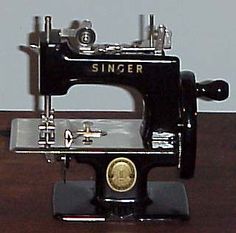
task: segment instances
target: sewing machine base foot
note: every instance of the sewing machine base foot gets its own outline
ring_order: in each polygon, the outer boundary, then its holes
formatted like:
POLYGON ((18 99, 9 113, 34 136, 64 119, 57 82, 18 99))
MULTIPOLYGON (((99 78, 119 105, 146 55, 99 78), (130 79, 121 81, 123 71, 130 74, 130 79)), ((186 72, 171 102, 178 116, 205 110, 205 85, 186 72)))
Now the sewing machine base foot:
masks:
POLYGON ((188 201, 184 185, 178 182, 153 182, 155 181, 148 182, 148 192, 151 203, 142 209, 138 208, 131 215, 125 216, 114 216, 108 211, 103 211, 92 203, 95 195, 95 181, 67 181, 66 183, 62 182, 56 183, 54 187, 53 202, 53 208, 54 216, 65 221, 76 221, 80 222, 85 221, 87 222, 92 221, 131 221, 160 220, 179 219, 185 220, 189 218, 189 212, 188 201))

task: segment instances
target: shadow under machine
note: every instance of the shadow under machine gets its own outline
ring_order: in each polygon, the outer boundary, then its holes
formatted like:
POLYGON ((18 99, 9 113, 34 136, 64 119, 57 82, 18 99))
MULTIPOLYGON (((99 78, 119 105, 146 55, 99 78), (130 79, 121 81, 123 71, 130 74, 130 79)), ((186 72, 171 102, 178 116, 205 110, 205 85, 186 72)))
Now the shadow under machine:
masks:
POLYGON ((180 178, 192 178, 194 173, 196 150, 196 120, 197 116, 196 101, 197 97, 219 100, 225 100, 228 96, 228 84, 221 80, 196 83, 194 75, 191 71, 180 72, 180 63, 178 58, 174 56, 166 56, 164 51, 171 48, 171 33, 164 25, 156 26, 154 22, 154 16, 150 14, 147 33, 144 33, 144 18, 140 17, 140 40, 130 44, 95 44, 96 35, 90 21, 82 21, 77 28, 59 29, 52 29, 51 22, 51 17, 45 17, 45 31, 41 33, 39 49, 40 57, 40 94, 44 96, 44 111, 40 118, 28 119, 15 119, 12 123, 10 148, 17 153, 36 153, 54 156, 58 160, 64 163, 67 169, 72 158, 79 162, 92 164, 97 175, 94 181, 69 181, 65 179, 54 185, 53 202, 53 212, 54 216, 66 221, 149 220, 177 218, 187 219, 189 215, 189 210, 186 192, 183 184, 179 182, 168 182, 148 181, 148 173, 153 167, 174 166, 179 169, 180 178), (145 106, 142 119, 89 119, 56 119, 51 104, 52 97, 66 94, 69 88, 76 84, 104 84, 134 87, 142 95, 145 106))

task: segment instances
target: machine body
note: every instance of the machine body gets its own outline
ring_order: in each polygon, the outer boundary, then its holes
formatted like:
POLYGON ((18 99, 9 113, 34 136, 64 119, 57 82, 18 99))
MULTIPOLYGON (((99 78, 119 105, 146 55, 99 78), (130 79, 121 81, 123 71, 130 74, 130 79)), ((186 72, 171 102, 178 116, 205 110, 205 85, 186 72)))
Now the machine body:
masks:
POLYGON ((45 32, 41 32, 39 49, 40 55, 40 92, 45 98, 45 108, 41 119, 27 121, 15 120, 12 127, 13 131, 22 132, 11 138, 11 148, 18 152, 51 154, 63 162, 67 169, 72 157, 79 162, 90 163, 96 171, 96 181, 63 181, 56 184, 54 190, 54 215, 64 220, 71 221, 141 220, 150 220, 174 218, 188 219, 189 215, 188 201, 183 184, 178 182, 154 182, 148 181, 148 173, 153 167, 164 166, 174 166, 179 169, 181 178, 190 178, 194 175, 196 151, 197 106, 196 101, 197 97, 223 100, 228 97, 228 84, 223 80, 204 83, 196 83, 194 75, 191 71, 180 71, 180 62, 178 57, 165 55, 165 49, 171 48, 171 33, 163 24, 157 27, 154 23, 154 16, 150 15, 146 39, 144 39, 143 24, 145 18, 141 17, 140 40, 130 45, 112 44, 95 45, 96 35, 89 20, 81 22, 77 28, 63 29, 52 29, 50 16, 45 18, 45 32), (145 106, 142 119, 107 119, 73 120, 69 122, 62 119, 55 119, 54 112, 51 105, 51 97, 58 95, 65 95, 71 86, 84 84, 101 84, 132 87, 142 95, 145 106), (22 139, 27 132, 21 128, 35 128, 34 141, 30 143, 22 139))

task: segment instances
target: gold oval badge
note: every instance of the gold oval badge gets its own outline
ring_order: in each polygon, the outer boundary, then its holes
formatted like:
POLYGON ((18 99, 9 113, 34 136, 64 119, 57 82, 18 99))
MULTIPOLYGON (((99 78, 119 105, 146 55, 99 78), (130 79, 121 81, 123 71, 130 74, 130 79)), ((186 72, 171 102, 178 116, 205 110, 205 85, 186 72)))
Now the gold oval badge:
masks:
POLYGON ((131 160, 123 157, 122 157, 114 159, 110 162, 107 168, 106 172, 106 176, 107 182, 110 188, 114 191, 121 192, 125 192, 130 190, 135 185, 137 176, 137 173, 135 165, 131 160))

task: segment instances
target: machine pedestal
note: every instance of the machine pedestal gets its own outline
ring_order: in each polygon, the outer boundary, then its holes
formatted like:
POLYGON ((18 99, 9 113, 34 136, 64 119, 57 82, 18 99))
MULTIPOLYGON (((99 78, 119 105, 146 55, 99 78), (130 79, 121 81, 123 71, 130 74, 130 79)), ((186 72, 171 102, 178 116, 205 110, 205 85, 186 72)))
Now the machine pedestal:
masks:
MULTIPOLYGON (((54 216, 65 221, 110 221, 114 220, 129 221, 162 220, 169 219, 182 219, 184 220, 189 218, 189 210, 188 201, 184 185, 178 182, 160 182, 148 181, 148 193, 151 203, 141 208, 134 208, 138 204, 133 203, 134 211, 132 214, 121 216, 116 216, 113 212, 113 210, 107 210, 101 209, 95 200, 95 181, 67 181, 66 183, 62 182, 55 183, 53 197, 53 208, 54 216)), ((129 203, 122 203, 123 206, 131 204, 129 203)))

